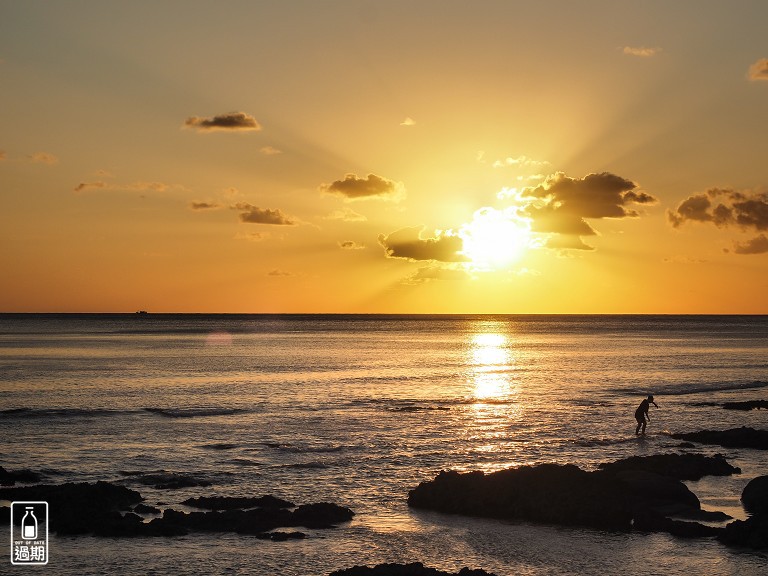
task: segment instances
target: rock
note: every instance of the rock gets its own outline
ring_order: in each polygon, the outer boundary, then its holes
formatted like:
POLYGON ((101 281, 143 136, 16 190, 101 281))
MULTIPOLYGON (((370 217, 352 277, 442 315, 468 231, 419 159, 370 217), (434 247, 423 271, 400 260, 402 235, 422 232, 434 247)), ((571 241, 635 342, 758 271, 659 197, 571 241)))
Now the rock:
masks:
POLYGON ((144 504, 139 504, 133 508, 133 512, 140 514, 159 514, 161 511, 156 507, 144 504))
POLYGON ((640 503, 639 507, 652 509, 664 516, 673 515, 693 510, 700 511, 700 503, 695 494, 688 489, 686 485, 674 478, 642 470, 627 470, 616 473, 616 477, 627 487, 627 493, 633 502, 640 503))
POLYGON ((356 566, 349 568, 332 572, 329 576, 496 576, 481 569, 474 570, 464 567, 457 573, 451 573, 427 567, 419 562, 407 564, 380 564, 372 568, 365 566, 356 566))
POLYGON ((671 466, 670 462, 685 461, 676 459, 640 459, 621 460, 616 467, 606 465, 603 470, 588 473, 575 466, 549 464, 523 467, 486 474, 479 472, 442 472, 432 481, 422 483, 408 494, 409 506, 456 514, 572 526, 576 525, 609 530, 628 531, 633 529, 647 531, 662 531, 685 537, 716 535, 720 529, 668 518, 674 516, 708 521, 727 518, 723 513, 709 513, 701 510, 698 498, 680 480, 645 470, 629 468, 633 463, 659 469, 670 469, 685 476, 691 470, 671 466))
POLYGON ((7 470, 0 465, 0 486, 14 486, 16 482, 31 483, 38 482, 42 479, 42 475, 27 469, 24 469, 13 472, 7 470))
POLYGON ((296 506, 294 503, 269 495, 258 497, 229 497, 217 496, 190 498, 181 503, 185 505, 197 508, 211 510, 221 510, 244 509, 259 507, 262 508, 292 508, 296 506))
POLYGON ((350 521, 355 514, 348 508, 331 503, 323 502, 313 504, 301 505, 293 512, 292 517, 295 524, 309 528, 329 528, 339 523, 350 521))
POLYGON ((153 472, 127 471, 120 471, 121 475, 129 477, 134 481, 144 485, 151 486, 157 489, 177 489, 191 487, 206 487, 211 486, 212 482, 206 478, 187 473, 168 472, 163 470, 153 472))
POLYGON ((739 520, 729 523, 719 535, 718 540, 729 546, 738 546, 756 549, 768 549, 768 514, 757 514, 743 521, 739 520))
POLYGON ((124 487, 104 482, 91 483, 69 483, 58 485, 40 485, 0 489, 0 499, 35 501, 47 501, 49 505, 49 519, 51 530, 61 534, 82 534, 116 530, 115 525, 132 522, 131 518, 124 521, 119 511, 128 509, 143 500, 139 493, 124 487))
POLYGON ((726 402, 721 406, 725 409, 746 411, 756 409, 768 409, 768 400, 751 400, 753 401, 731 402, 726 402))
POLYGON ((256 535, 256 538, 266 540, 271 540, 277 542, 279 542, 296 539, 302 539, 306 538, 306 534, 299 532, 278 532, 272 532, 264 533, 256 535))
POLYGON ((11 510, 9 506, 0 507, 0 525, 6 526, 10 523, 11 515, 11 510))
POLYGON ((681 480, 698 480, 707 475, 724 476, 741 473, 740 469, 731 465, 721 456, 712 457, 699 454, 660 454, 640 457, 636 456, 608 463, 599 464, 601 469, 613 473, 629 470, 641 470, 655 473, 681 480))
POLYGON ((752 513, 764 513, 768 514, 768 476, 760 476, 753 479, 747 484, 742 493, 741 498, 745 510, 752 513))
POLYGON ((695 445, 693 443, 687 442, 682 442, 676 446, 679 448, 687 449, 694 448, 695 448, 695 445))
POLYGON ((706 444, 711 444, 718 445, 730 448, 743 448, 768 449, 768 430, 759 430, 748 427, 741 427, 722 431, 706 430, 697 432, 677 434, 671 434, 672 438, 696 442, 706 444))
POLYGON ((459 473, 454 471, 442 472, 432 481, 424 482, 408 493, 408 506, 429 509, 448 513, 574 526, 583 526, 613 530, 630 530, 633 513, 631 504, 624 485, 614 477, 603 472, 586 472, 573 465, 543 464, 499 471, 487 475, 482 472, 459 473))

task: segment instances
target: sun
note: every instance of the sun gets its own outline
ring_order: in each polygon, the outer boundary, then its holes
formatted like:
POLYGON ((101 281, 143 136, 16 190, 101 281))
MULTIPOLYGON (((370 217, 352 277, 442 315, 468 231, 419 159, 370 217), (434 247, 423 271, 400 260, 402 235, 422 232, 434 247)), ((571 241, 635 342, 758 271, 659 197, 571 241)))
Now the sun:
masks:
POLYGON ((503 211, 485 207, 475 211, 472 222, 462 226, 458 232, 463 241, 462 254, 468 258, 474 266, 480 269, 491 270, 504 268, 509 266, 521 257, 525 251, 531 244, 531 236, 530 221, 520 216, 515 207, 503 211))

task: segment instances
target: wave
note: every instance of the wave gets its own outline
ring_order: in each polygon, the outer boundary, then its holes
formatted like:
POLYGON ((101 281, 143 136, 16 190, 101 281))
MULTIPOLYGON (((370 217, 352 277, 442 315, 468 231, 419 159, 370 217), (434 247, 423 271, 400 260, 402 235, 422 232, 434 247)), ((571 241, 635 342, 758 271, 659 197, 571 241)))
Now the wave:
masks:
POLYGON ((621 438, 587 438, 572 440, 571 442, 575 445, 581 447, 597 447, 610 446, 629 443, 636 443, 639 439, 634 436, 621 438))
MULTIPOLYGON (((701 383, 691 383, 651 386, 653 393, 659 396, 682 396, 720 392, 748 390, 760 389, 768 387, 768 381, 754 381, 752 382, 723 382, 701 383)), ((629 389, 615 388, 607 391, 623 396, 628 395, 645 395, 651 392, 650 388, 636 389, 629 389)))
POLYGON ((211 450, 230 450, 238 447, 238 444, 226 443, 212 443, 210 444, 203 444, 198 447, 211 450))
POLYGON ((335 445, 322 446, 300 445, 282 443, 268 442, 261 442, 262 445, 282 452, 293 453, 336 453, 347 449, 354 448, 353 446, 335 445))
POLYGON ((58 417, 62 418, 71 417, 94 417, 113 416, 129 414, 137 412, 130 410, 106 409, 59 408, 36 408, 23 407, 0 410, 0 415, 5 417, 26 418, 53 418, 58 417))
POLYGON ((143 407, 144 411, 170 418, 183 418, 232 415, 247 412, 245 409, 231 408, 171 408, 143 407))
POLYGON ((279 466, 280 468, 301 469, 326 469, 330 466, 320 461, 316 462, 296 463, 286 464, 279 466))

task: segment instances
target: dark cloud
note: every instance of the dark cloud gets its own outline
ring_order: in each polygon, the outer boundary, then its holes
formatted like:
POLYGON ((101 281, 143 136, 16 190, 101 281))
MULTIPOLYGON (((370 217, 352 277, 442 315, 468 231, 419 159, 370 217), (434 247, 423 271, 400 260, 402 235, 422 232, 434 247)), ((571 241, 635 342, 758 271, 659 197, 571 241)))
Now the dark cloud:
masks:
POLYGON ((656 202, 656 198, 644 192, 636 190, 638 184, 608 172, 587 175, 583 178, 570 178, 561 172, 549 176, 540 185, 523 189, 522 197, 542 199, 553 212, 592 219, 635 217, 639 215, 635 210, 626 208, 630 204, 651 204, 656 202))
POLYGON ((221 206, 220 204, 209 202, 194 202, 194 201, 190 203, 189 209, 197 211, 204 210, 211 210, 220 208, 221 206))
POLYGON ((750 66, 748 73, 748 78, 753 81, 764 80, 762 81, 768 80, 768 57, 760 59, 750 66))
POLYGON ((296 221, 282 212, 280 209, 265 209, 257 207, 247 203, 237 203, 231 208, 242 212, 239 216, 241 221, 247 223, 278 225, 295 225, 296 221))
POLYGON ((37 152, 27 157, 32 162, 37 163, 41 163, 50 165, 57 164, 59 161, 58 157, 50 153, 46 152, 37 152))
POLYGON ((746 230, 768 231, 768 193, 739 191, 731 189, 713 188, 702 194, 692 195, 681 202, 676 209, 667 211, 667 217, 673 227, 677 228, 689 221, 711 223, 718 227, 736 226, 746 230))
POLYGON ((589 174, 582 178, 572 178, 560 172, 549 176, 537 186, 523 188, 519 194, 515 193, 519 201, 528 202, 520 210, 520 214, 531 219, 531 230, 534 232, 556 234, 546 244, 547 248, 594 250, 582 241, 580 237, 597 235, 596 230, 588 223, 586 219, 620 218, 637 217, 641 214, 631 206, 652 204, 658 201, 655 197, 639 189, 636 183, 608 172, 589 174))
POLYGON ((93 181, 89 182, 81 182, 73 189, 76 193, 91 190, 128 191, 138 191, 165 192, 173 188, 182 188, 178 185, 172 185, 161 182, 155 182, 139 181, 131 183, 120 184, 120 183, 109 184, 103 181, 93 181))
POLYGON ((257 131, 261 130, 261 126, 254 117, 244 112, 231 112, 229 113, 215 116, 211 118, 204 118, 195 116, 188 118, 185 122, 185 126, 197 129, 199 131, 257 131))
POLYGON ((768 253, 768 238, 765 234, 761 234, 756 237, 742 243, 735 243, 733 252, 737 254, 748 255, 761 254, 768 253))
POLYGON ((335 181, 330 184, 324 184, 319 187, 322 192, 342 197, 348 200, 373 199, 383 199, 397 202, 403 198, 405 194, 402 184, 374 174, 369 174, 364 178, 351 173, 345 175, 344 179, 335 181))
POLYGON ((424 226, 400 229, 388 235, 379 235, 378 240, 385 250, 387 257, 392 258, 401 258, 416 261, 464 262, 468 259, 459 253, 463 248, 463 242, 461 238, 455 235, 439 234, 433 238, 421 239, 420 234, 424 226))
POLYGON ((365 244, 350 240, 342 241, 338 243, 339 247, 345 250, 358 250, 365 249, 365 244))
POLYGON ((267 273, 267 276, 278 277, 286 277, 293 276, 295 275, 290 272, 285 271, 278 269, 274 269, 267 273))
POLYGON ((93 182, 82 182, 75 186, 74 191, 77 192, 94 189, 103 189, 107 188, 107 184, 102 181, 97 181, 93 182))
POLYGON ((589 251, 594 250, 594 247, 585 244, 579 236, 573 235, 557 234, 548 239, 545 246, 547 248, 559 250, 571 249, 580 250, 585 250, 589 251))

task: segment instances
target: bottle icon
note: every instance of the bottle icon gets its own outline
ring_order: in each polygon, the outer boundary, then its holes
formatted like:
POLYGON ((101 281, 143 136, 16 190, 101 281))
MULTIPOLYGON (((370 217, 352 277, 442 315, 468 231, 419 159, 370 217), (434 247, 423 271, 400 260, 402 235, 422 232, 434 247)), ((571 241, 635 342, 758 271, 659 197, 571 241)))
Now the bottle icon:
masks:
POLYGON ((37 519, 34 514, 34 507, 25 507, 26 512, 23 518, 21 524, 22 538, 26 540, 33 540, 37 539, 38 531, 38 524, 37 519))

